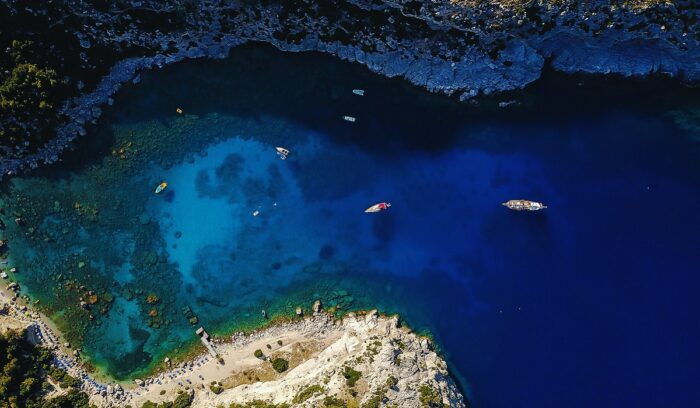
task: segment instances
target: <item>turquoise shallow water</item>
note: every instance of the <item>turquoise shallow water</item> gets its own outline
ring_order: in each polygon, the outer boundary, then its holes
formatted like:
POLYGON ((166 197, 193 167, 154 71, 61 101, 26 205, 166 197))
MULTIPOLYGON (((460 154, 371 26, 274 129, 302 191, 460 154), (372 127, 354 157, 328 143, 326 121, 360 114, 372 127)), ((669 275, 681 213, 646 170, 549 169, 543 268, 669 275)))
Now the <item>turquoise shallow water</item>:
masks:
POLYGON ((260 309, 284 315, 319 298, 340 311, 372 307, 401 314, 415 329, 431 331, 476 406, 619 406, 660 404, 691 407, 698 397, 690 386, 698 376, 697 368, 686 363, 698 357, 692 345, 699 338, 691 313, 698 305, 692 294, 697 285, 700 176, 696 91, 654 81, 641 85, 627 82, 550 78, 518 96, 525 106, 509 111, 463 104, 372 75, 358 67, 313 54, 292 56, 254 45, 236 50, 228 61, 194 61, 143 75, 142 84, 121 92, 98 126, 61 164, 3 184, 2 197, 11 264, 19 268, 16 277, 73 341, 81 342, 91 361, 119 379, 141 375, 167 356, 187 348, 200 324, 218 333, 264 324, 260 309), (521 214, 508 211, 499 204, 514 197, 541 200, 550 207, 542 213, 521 214), (364 214, 365 207, 380 201, 392 202, 389 212, 364 214), (274 146, 286 146, 292 153, 284 162, 275 155, 274 146), (162 195, 152 191, 163 179, 170 184, 162 195), (364 98, 351 94, 352 88, 365 88, 364 98), (342 115, 357 116, 357 123, 343 122, 342 115), (642 95, 656 93, 654 102, 642 95))

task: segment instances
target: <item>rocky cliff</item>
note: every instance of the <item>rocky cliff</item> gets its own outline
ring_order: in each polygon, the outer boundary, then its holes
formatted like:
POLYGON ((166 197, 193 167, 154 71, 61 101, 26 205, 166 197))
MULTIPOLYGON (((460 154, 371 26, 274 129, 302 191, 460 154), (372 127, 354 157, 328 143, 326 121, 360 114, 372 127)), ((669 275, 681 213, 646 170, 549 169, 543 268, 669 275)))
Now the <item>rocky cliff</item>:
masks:
MULTIPOLYGON (((54 136, 34 146, 20 145, 5 151, 0 174, 5 175, 57 160, 62 150, 76 137, 86 133, 85 126, 101 115, 100 105, 111 102, 110 97, 127 81, 138 81, 138 71, 190 58, 204 57, 223 58, 231 47, 250 41, 268 42, 285 51, 320 51, 363 64, 373 71, 389 77, 400 76, 431 91, 457 95, 464 100, 487 94, 521 88, 539 77, 547 60, 554 68, 565 72, 614 73, 626 76, 670 75, 695 84, 700 78, 700 6, 694 1, 631 0, 578 2, 571 0, 543 1, 497 0, 488 1, 458 0, 326 0, 246 1, 228 0, 184 1, 123 0, 112 2, 97 2, 92 6, 80 1, 70 1, 40 6, 5 0, 2 4, 14 21, 25 19, 42 21, 61 38, 68 53, 55 69, 78 73, 80 79, 66 74, 64 78, 74 96, 55 113, 60 119, 54 136)), ((63 46, 54 44, 45 48, 53 52, 63 46)), ((22 35, 29 38, 37 33, 33 31, 22 35)))

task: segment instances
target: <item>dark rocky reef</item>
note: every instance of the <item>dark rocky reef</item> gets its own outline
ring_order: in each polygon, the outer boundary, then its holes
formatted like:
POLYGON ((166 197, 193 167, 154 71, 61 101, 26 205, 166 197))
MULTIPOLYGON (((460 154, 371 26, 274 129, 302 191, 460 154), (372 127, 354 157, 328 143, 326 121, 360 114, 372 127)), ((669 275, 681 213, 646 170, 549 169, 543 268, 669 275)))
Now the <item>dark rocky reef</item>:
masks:
MULTIPOLYGON (((30 29, 15 23, 14 32, 2 32, 0 38, 5 45, 12 36, 37 42, 37 24, 43 22, 54 35, 40 39, 47 50, 64 52, 56 66, 69 88, 65 103, 54 111, 56 132, 36 143, 4 148, 0 161, 0 177, 55 161, 77 136, 86 134, 86 127, 101 115, 100 105, 111 103, 111 97, 125 82, 139 82, 138 72, 189 58, 225 58, 230 48, 251 41, 267 42, 284 51, 320 51, 363 64, 373 71, 389 77, 399 76, 430 91, 459 96, 462 100, 523 87, 539 77, 546 61, 559 71, 638 76, 665 74, 696 84, 700 79, 700 5, 693 1, 628 0, 579 2, 572 0, 543 1, 509 0, 478 1, 432 0, 287 0, 283 1, 187 0, 129 0, 84 2, 71 0, 37 5, 32 2, 2 0, 0 10, 14 21, 31 20, 30 29)), ((0 73, 3 81, 8 72, 0 73)))

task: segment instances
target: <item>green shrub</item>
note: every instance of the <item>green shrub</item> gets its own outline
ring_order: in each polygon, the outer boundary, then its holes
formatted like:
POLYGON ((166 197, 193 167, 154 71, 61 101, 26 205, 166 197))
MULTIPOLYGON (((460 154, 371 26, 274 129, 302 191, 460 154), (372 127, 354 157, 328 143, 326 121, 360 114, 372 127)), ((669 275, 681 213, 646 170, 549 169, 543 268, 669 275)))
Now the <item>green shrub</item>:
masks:
POLYGON ((324 388, 319 385, 311 385, 301 391, 293 398, 292 403, 299 404, 305 401, 313 396, 314 394, 323 392, 324 388))
POLYGON ((187 393, 180 393, 177 398, 173 401, 167 401, 157 404, 149 400, 144 403, 140 408, 191 408, 192 397, 187 393))
POLYGON ((97 408, 93 405, 89 404, 89 399, 86 393, 73 389, 68 392, 69 393, 48 400, 42 403, 41 407, 45 408, 97 408))
POLYGON ((261 358, 263 357, 263 353, 261 349, 256 349, 254 352, 254 356, 257 358, 261 358))
POLYGON ((439 408, 444 407, 444 405, 438 391, 430 386, 425 384, 422 384, 419 389, 419 400, 421 404, 421 407, 428 408, 439 408))
POLYGON ((376 393, 362 405, 362 408, 379 408, 381 404, 385 397, 385 395, 382 391, 381 393, 376 393))
POLYGON ((181 393, 174 401, 172 407, 173 408, 188 408, 191 406, 192 398, 189 393, 181 393))
POLYGON ((281 373, 287 370, 288 368, 288 362, 285 360, 281 358, 276 358, 272 363, 272 365, 273 369, 279 373, 281 373))
POLYGON ((65 374, 61 382, 59 383, 62 388, 78 388, 80 385, 80 380, 77 379, 67 374, 65 374))
POLYGON ((223 387, 222 387, 218 385, 211 385, 210 388, 212 392, 216 394, 219 394, 224 391, 223 387))
POLYGON ((20 396, 26 397, 31 395, 37 388, 39 386, 37 378, 29 377, 22 381, 19 388, 20 392, 20 396))
POLYGON ((329 396, 328 396, 323 400, 324 407, 331 408, 346 408, 347 404, 343 401, 337 398, 329 396))
POLYGON ((346 384, 350 387, 354 387, 356 383, 359 379, 361 376, 361 372, 357 371, 352 368, 348 366, 346 366, 344 370, 343 375, 346 380, 346 384))
POLYGON ((57 382, 61 382, 67 374, 65 370, 58 368, 54 367, 50 367, 48 370, 48 374, 51 379, 57 382))
POLYGON ((232 403, 229 408, 290 408, 289 404, 284 403, 280 404, 274 404, 259 400, 254 400, 254 401, 243 404, 232 403))

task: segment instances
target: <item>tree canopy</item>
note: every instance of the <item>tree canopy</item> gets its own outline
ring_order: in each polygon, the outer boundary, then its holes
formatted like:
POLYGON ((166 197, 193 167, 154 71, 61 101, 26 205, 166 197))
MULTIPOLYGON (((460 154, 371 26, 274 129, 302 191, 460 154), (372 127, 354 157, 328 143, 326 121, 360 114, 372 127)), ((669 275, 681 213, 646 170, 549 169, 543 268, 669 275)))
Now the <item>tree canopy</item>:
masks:
POLYGON ((4 334, 0 334, 0 406, 12 408, 90 408, 88 396, 75 388, 79 385, 79 381, 68 375, 63 371, 52 366, 52 355, 47 349, 35 347, 24 338, 23 333, 10 331, 4 334), (68 388, 68 392, 58 397, 50 399, 45 399, 46 391, 51 387, 47 380, 47 374, 59 381, 62 387, 68 388))

